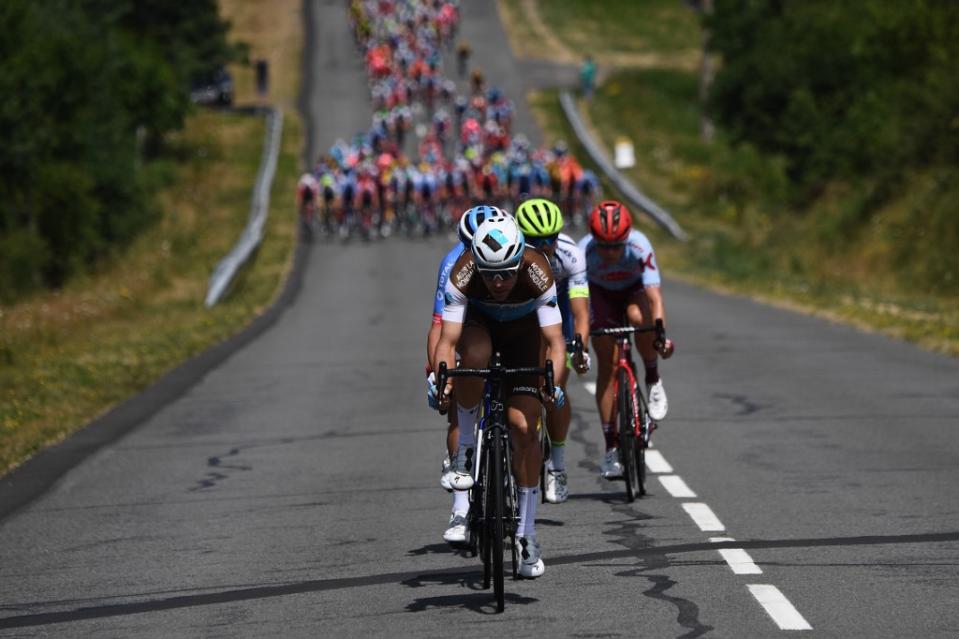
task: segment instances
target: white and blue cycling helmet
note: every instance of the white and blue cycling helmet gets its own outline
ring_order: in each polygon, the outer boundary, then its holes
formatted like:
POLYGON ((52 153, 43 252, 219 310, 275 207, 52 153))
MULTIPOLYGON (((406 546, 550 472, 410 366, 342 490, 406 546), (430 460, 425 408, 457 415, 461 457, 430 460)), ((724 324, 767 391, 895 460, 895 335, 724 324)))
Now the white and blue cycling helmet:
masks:
POLYGON ((497 207, 489 205, 478 205, 469 209, 461 216, 458 228, 458 233, 460 241, 467 247, 471 245, 473 237, 477 228, 488 219, 496 217, 510 217, 509 213, 497 207))
POLYGON ((512 215, 492 218, 486 220, 476 228, 471 247, 476 265, 481 270, 493 271, 511 270, 519 267, 524 251, 525 238, 512 215))

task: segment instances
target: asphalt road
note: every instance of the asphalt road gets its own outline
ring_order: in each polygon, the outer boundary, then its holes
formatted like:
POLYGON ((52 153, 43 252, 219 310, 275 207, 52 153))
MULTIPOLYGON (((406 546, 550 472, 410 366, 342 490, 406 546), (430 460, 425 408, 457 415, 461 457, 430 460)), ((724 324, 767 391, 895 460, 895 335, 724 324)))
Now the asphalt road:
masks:
MULTIPOLYGON (((667 277, 664 292, 677 355, 662 367, 672 408, 654 443, 673 470, 652 475, 650 496, 627 506, 619 486, 597 478, 601 438, 590 395, 578 379, 571 384, 574 420, 568 455, 572 498, 566 505, 540 507, 537 525, 547 567, 543 579, 507 583, 507 612, 493 615, 490 593, 479 589, 479 562, 451 553, 441 539, 450 499, 437 485, 445 429, 425 405, 422 368, 436 266, 449 243, 395 240, 371 244, 316 243, 310 252, 297 298, 276 323, 130 432, 90 455, 41 496, 0 521, 0 636, 286 636, 544 636, 765 637, 782 635, 781 625, 807 623, 806 635, 845 637, 956 636, 959 626, 959 362, 879 336, 682 284, 667 277), (753 592, 772 585, 788 602, 768 613, 753 592), (686 510, 700 512, 705 503, 721 530, 703 530, 686 510)), ((342 2, 315 4, 315 88, 308 100, 314 118, 314 149, 367 125, 369 116, 361 65, 349 41, 342 2)), ((491 5, 470 2, 465 12, 471 43, 492 74, 513 64, 491 5)))

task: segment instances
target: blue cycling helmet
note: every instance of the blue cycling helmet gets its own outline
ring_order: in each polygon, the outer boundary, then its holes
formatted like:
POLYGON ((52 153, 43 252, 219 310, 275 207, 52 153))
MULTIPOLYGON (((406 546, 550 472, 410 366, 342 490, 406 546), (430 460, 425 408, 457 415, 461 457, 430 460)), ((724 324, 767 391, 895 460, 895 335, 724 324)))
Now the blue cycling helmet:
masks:
POLYGON ((489 205, 477 205, 465 211, 461 217, 458 227, 458 233, 460 241, 467 247, 471 245, 473 236, 477 228, 481 224, 488 219, 496 217, 511 217, 509 213, 497 207, 489 205))

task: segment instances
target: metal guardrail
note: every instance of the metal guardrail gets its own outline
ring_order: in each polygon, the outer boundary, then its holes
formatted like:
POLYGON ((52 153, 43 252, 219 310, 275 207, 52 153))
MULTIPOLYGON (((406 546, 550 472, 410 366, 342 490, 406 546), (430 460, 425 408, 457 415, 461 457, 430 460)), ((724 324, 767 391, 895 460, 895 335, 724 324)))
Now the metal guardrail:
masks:
POLYGON ((664 228, 674 237, 683 241, 688 240, 688 236, 668 212, 644 194, 614 167, 602 151, 587 129, 579 114, 572 96, 569 91, 563 90, 560 94, 560 102, 564 112, 581 144, 586 150, 596 165, 602 170, 616 187, 633 205, 647 213, 654 221, 664 228))
POLYGON ((262 239, 263 230, 269 211, 270 192, 277 165, 283 121, 283 111, 277 108, 269 107, 266 111, 266 125, 265 144, 253 191, 249 221, 240 238, 228 254, 216 265, 210 278, 205 303, 206 307, 212 307, 222 299, 239 269, 250 257, 259 245, 262 239))

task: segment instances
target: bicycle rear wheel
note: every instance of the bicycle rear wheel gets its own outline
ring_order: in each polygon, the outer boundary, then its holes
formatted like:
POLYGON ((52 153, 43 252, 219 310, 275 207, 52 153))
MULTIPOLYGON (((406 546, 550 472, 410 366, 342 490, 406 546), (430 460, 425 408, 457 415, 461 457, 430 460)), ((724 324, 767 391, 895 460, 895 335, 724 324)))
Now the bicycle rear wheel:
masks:
POLYGON ((619 427, 619 446, 620 460, 623 467, 623 476, 626 488, 626 497, 628 502, 633 502, 640 493, 637 483, 634 420, 635 411, 632 399, 633 393, 625 370, 619 370, 617 374, 618 378, 617 403, 619 427))
POLYGON ((487 517, 492 520, 491 551, 493 583, 497 612, 502 612, 505 606, 504 577, 504 457, 502 436, 497 428, 493 437, 492 448, 489 452, 492 458, 492 474, 488 488, 489 493, 493 495, 493 507, 491 512, 487 513, 487 517))

